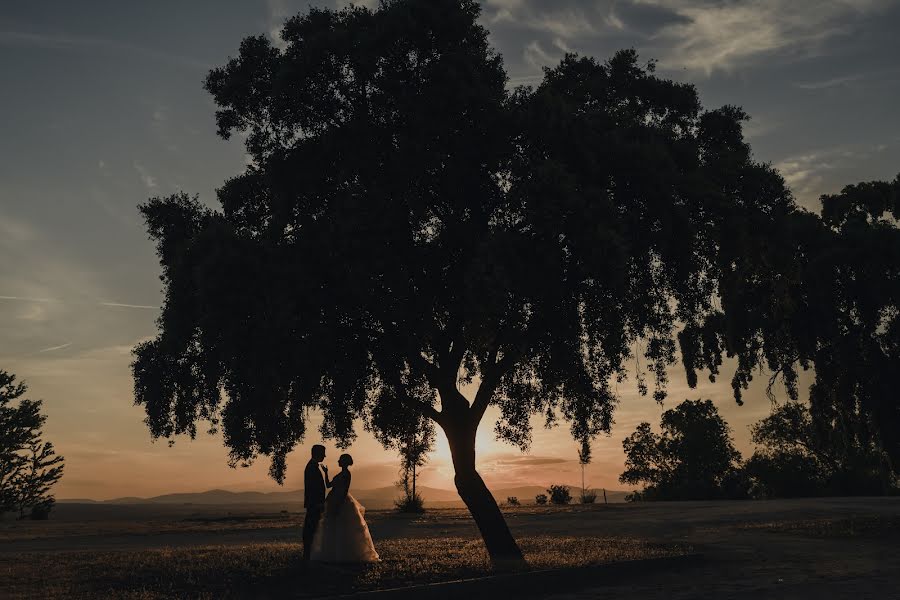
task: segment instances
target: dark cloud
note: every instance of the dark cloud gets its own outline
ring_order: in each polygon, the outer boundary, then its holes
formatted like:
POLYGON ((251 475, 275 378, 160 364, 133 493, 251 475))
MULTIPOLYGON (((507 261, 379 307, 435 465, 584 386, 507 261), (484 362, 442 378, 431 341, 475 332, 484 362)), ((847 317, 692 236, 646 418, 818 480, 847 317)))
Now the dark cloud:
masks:
POLYGON ((689 23, 691 19, 667 7, 649 4, 629 2, 616 2, 612 8, 612 14, 614 18, 621 22, 622 26, 626 29, 646 37, 654 35, 662 29, 670 26, 689 23))

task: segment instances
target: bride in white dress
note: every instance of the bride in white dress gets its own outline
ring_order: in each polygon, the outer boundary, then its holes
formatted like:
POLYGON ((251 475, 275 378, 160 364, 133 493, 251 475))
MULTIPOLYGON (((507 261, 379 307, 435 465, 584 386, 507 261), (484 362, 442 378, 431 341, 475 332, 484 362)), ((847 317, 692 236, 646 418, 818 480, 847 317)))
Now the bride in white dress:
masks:
POLYGON ((339 459, 338 464, 343 470, 332 479, 332 488, 326 499, 322 520, 313 539, 311 559, 328 562, 375 562, 379 560, 364 516, 365 510, 349 492, 351 477, 349 466, 353 464, 353 458, 348 454, 342 454, 339 459))

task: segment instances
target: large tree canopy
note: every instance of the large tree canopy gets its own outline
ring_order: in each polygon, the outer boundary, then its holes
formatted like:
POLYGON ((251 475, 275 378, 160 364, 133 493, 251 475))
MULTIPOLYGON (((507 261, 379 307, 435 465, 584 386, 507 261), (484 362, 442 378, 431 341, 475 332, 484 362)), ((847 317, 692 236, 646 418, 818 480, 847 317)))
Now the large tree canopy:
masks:
POLYGON ((475 470, 474 434, 489 404, 500 407, 497 435, 525 449, 530 442, 529 415, 566 419, 581 443, 609 429, 617 399, 611 382, 623 379, 632 359, 642 358, 659 401, 665 397, 666 367, 676 361, 676 327, 690 384, 701 367, 717 373, 723 354, 739 357, 733 383, 737 397, 761 363, 782 374, 796 393, 794 364, 807 364, 819 349, 818 326, 805 312, 826 283, 800 279, 817 253, 837 235, 812 214, 798 210, 777 171, 753 160, 740 128, 747 115, 735 107, 703 110, 694 87, 660 78, 631 51, 622 51, 605 63, 569 55, 536 87, 509 91, 501 58, 489 47, 475 0, 386 0, 376 9, 312 10, 285 22, 282 51, 263 36, 244 39, 237 57, 209 74, 205 86, 215 99, 220 136, 244 135, 252 163, 217 192, 221 210, 212 210, 184 194, 151 200, 141 207, 161 259, 166 295, 157 338, 135 348, 135 392, 153 436, 195 435, 199 420, 222 427, 234 464, 271 456, 273 477, 283 480, 286 454, 303 438, 309 408, 323 414, 322 435, 348 445, 356 417, 377 425, 371 415, 396 402, 421 412, 442 426, 450 442, 459 490, 481 528, 492 556, 519 554, 494 501, 475 470), (475 397, 463 397, 459 384, 475 382, 475 397))

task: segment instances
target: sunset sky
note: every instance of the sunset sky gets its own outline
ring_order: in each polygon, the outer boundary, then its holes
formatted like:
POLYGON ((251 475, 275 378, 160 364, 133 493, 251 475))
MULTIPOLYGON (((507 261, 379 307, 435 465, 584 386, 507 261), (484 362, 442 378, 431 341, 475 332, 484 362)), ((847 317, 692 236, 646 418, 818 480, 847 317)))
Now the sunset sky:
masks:
MULTIPOLYGON (((207 71, 235 55, 242 36, 263 33, 275 36, 284 18, 307 8, 309 2, 259 1, 123 2, 119 0, 50 1, 0 4, 0 364, 29 383, 31 397, 45 400, 46 436, 66 458, 66 474, 55 490, 58 498, 108 498, 211 489, 274 490, 265 459, 250 469, 229 470, 221 438, 202 435, 195 441, 152 442, 133 399, 129 366, 134 343, 153 336, 161 297, 158 263, 135 206, 147 198, 183 190, 213 205, 215 189, 247 164, 240 140, 224 141, 215 136, 214 104, 201 85, 207 71)), ((618 48, 634 47, 644 59, 657 59, 661 75, 697 84, 706 107, 737 103, 753 117, 746 130, 757 159, 777 165, 803 206, 816 209, 818 195, 861 180, 892 179, 900 172, 900 35, 900 2, 889 0, 485 0, 482 21, 505 60, 511 86, 539 82, 542 66, 555 64, 567 50, 607 58, 618 48)), ((622 400, 611 436, 597 441, 587 483, 616 490, 624 459, 620 442, 643 419, 657 424, 660 413, 686 398, 712 398, 732 426, 740 451, 750 452, 748 426, 769 412, 761 377, 746 396, 746 407, 734 406, 727 367, 720 382, 688 390, 682 370, 674 369, 665 408, 637 395, 632 382, 619 385, 622 400)), ((491 412, 478 435, 479 468, 490 487, 580 482, 576 450, 565 425, 550 431, 536 427, 532 451, 526 455, 493 440, 491 412)), ((386 486, 397 477, 397 459, 362 431, 353 447, 355 488, 386 486)), ((424 485, 452 489, 452 471, 443 439, 420 480, 424 485)), ((313 433, 290 459, 286 489, 298 489, 309 446, 320 441, 313 433)), ((337 450, 329 443, 326 463, 336 467, 337 450)))

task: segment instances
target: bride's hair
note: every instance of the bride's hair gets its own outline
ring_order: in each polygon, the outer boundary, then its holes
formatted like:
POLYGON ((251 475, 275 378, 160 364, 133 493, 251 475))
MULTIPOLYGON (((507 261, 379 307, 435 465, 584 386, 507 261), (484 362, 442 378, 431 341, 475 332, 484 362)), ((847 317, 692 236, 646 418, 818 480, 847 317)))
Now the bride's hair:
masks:
POLYGON ((353 465, 353 457, 349 454, 343 454, 339 457, 338 464, 340 466, 349 466, 353 465))

